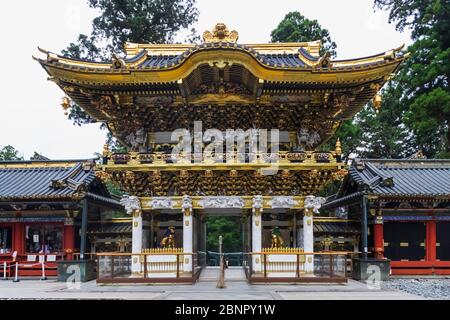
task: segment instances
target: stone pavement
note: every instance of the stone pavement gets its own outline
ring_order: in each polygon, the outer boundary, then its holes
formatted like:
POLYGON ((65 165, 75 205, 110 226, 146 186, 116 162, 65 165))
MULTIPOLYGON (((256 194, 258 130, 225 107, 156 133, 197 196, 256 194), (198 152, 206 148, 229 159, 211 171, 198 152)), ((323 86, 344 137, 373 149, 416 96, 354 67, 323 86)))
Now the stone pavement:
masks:
POLYGON ((23 279, 16 284, 10 280, 6 281, 0 280, 0 299, 95 299, 174 300, 201 300, 205 299, 214 300, 281 300, 285 299, 296 300, 333 300, 337 299, 348 300, 364 300, 393 299, 398 300, 411 299, 425 299, 419 296, 392 289, 386 289, 378 290, 370 289, 363 283, 351 280, 346 284, 308 284, 286 285, 250 285, 243 281, 228 281, 226 289, 216 289, 215 281, 201 282, 193 285, 98 285, 93 281, 81 284, 80 289, 69 289, 65 283, 57 282, 53 279, 44 281, 23 279))

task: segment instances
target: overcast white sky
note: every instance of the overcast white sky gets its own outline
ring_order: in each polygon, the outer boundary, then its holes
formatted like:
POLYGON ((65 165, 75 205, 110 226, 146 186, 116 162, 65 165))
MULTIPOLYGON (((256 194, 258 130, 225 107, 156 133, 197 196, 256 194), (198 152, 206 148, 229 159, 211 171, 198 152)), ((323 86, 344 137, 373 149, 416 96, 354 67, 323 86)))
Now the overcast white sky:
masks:
MULTIPOLYGON (((64 115, 60 105, 63 93, 54 83, 47 81, 47 73, 30 57, 37 52, 37 45, 56 53, 66 47, 69 42, 74 41, 79 33, 89 33, 95 12, 88 8, 85 0, 41 0, 37 1, 3 1, 0 13, 1 46, 0 55, 2 74, 0 80, 0 148, 9 144, 14 146, 27 159, 36 151, 52 159, 86 158, 92 157, 95 152, 101 152, 105 139, 105 132, 99 130, 99 124, 85 125, 81 127, 75 126, 64 115)), ((378 11, 374 13, 373 0, 228 0, 197 0, 200 16, 196 26, 200 34, 206 29, 210 30, 217 22, 225 22, 229 28, 239 31, 239 43, 267 43, 270 39, 270 33, 288 12, 298 10, 309 19, 317 19, 321 25, 329 30, 332 38, 337 44, 338 59, 366 56, 394 48, 404 43, 410 44, 409 33, 399 33, 387 21, 387 13, 378 11)))

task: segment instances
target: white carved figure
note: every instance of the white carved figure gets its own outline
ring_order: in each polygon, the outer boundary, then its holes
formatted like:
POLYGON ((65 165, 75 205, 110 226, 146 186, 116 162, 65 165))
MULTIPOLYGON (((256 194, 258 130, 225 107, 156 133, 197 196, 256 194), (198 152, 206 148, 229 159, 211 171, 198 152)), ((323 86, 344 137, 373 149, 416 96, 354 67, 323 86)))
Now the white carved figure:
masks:
POLYGON ((127 214, 131 215, 132 214, 135 212, 140 212, 141 210, 141 206, 139 198, 135 196, 123 196, 121 200, 120 199, 120 204, 124 206, 127 214))
POLYGON ((131 133, 125 137, 125 140, 127 144, 129 144, 134 150, 134 148, 136 144, 136 138, 134 133, 131 133))
POLYGON ((263 206, 263 196, 261 195, 257 195, 253 197, 253 202, 252 207, 255 209, 261 209, 263 206))
POLYGON ((130 133, 125 139, 126 143, 130 145, 132 150, 133 151, 146 152, 146 134, 144 128, 140 128, 134 133, 130 133))
POLYGON ((314 131, 310 133, 306 142, 306 145, 311 148, 318 144, 321 140, 321 138, 318 132, 316 131, 314 131))
POLYGON ((296 202, 292 196, 274 196, 273 198, 272 196, 271 204, 272 208, 291 208, 295 206, 296 202))
POLYGON ((319 213, 319 210, 324 202, 326 201, 325 198, 321 197, 317 197, 310 195, 305 197, 304 206, 307 209, 312 209, 315 214, 319 213))
POLYGON ((146 133, 144 129, 145 128, 141 128, 136 131, 136 138, 135 140, 136 144, 136 148, 137 148, 139 152, 146 152, 146 146, 147 140, 146 133))
POLYGON ((312 148, 318 144, 321 140, 320 134, 316 131, 310 131, 306 128, 302 128, 298 131, 297 135, 297 139, 298 145, 300 149, 304 149, 304 145, 310 148, 312 148))
POLYGON ((182 198, 182 207, 183 211, 186 210, 191 210, 192 208, 192 198, 188 195, 184 195, 182 198))
POLYGON ((152 209, 172 209, 173 207, 173 202, 171 198, 163 197, 155 197, 150 201, 150 205, 152 209))
POLYGON ((297 142, 299 146, 301 146, 305 144, 308 139, 309 135, 308 129, 306 128, 302 128, 298 131, 297 136, 297 142))

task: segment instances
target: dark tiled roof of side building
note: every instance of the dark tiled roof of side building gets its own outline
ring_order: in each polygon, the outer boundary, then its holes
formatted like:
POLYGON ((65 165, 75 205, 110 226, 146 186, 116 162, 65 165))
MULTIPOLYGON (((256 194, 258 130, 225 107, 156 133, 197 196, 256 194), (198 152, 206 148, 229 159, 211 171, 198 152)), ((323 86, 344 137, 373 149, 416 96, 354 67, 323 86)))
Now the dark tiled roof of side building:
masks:
MULTIPOLYGON (((96 177, 92 167, 92 162, 76 160, 74 161, 35 161, 7 162, 0 162, 0 201, 29 200, 70 199, 79 198, 81 194, 89 195, 93 185, 96 181, 98 187, 100 183, 96 177)), ((103 198, 109 198, 109 194, 102 185, 99 196, 103 198)))
POLYGON ((344 196, 345 185, 349 179, 354 181, 357 185, 359 191, 365 191, 369 194, 385 196, 439 196, 450 197, 450 160, 407 159, 403 160, 387 160, 355 159, 349 169, 349 174, 344 181, 338 194, 339 197, 344 196))

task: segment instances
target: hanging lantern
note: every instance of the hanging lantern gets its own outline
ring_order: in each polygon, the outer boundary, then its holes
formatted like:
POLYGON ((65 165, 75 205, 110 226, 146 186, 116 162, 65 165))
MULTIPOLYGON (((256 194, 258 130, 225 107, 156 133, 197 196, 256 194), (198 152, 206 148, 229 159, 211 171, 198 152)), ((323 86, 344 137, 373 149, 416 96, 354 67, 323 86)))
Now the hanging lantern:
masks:
POLYGON ((335 149, 336 155, 339 155, 339 157, 342 153, 342 148, 341 143, 339 138, 338 137, 335 145, 335 149))
POLYGON ((103 147, 103 151, 102 154, 104 157, 108 157, 110 153, 110 148, 108 143, 105 143, 103 147))
POLYGON ((376 94, 376 95, 373 100, 373 104, 377 112, 378 112, 381 107, 382 99, 381 95, 380 94, 376 94))
POLYGON ((64 111, 64 115, 68 116, 68 111, 71 105, 70 106, 70 101, 68 97, 63 97, 61 105, 64 111))

